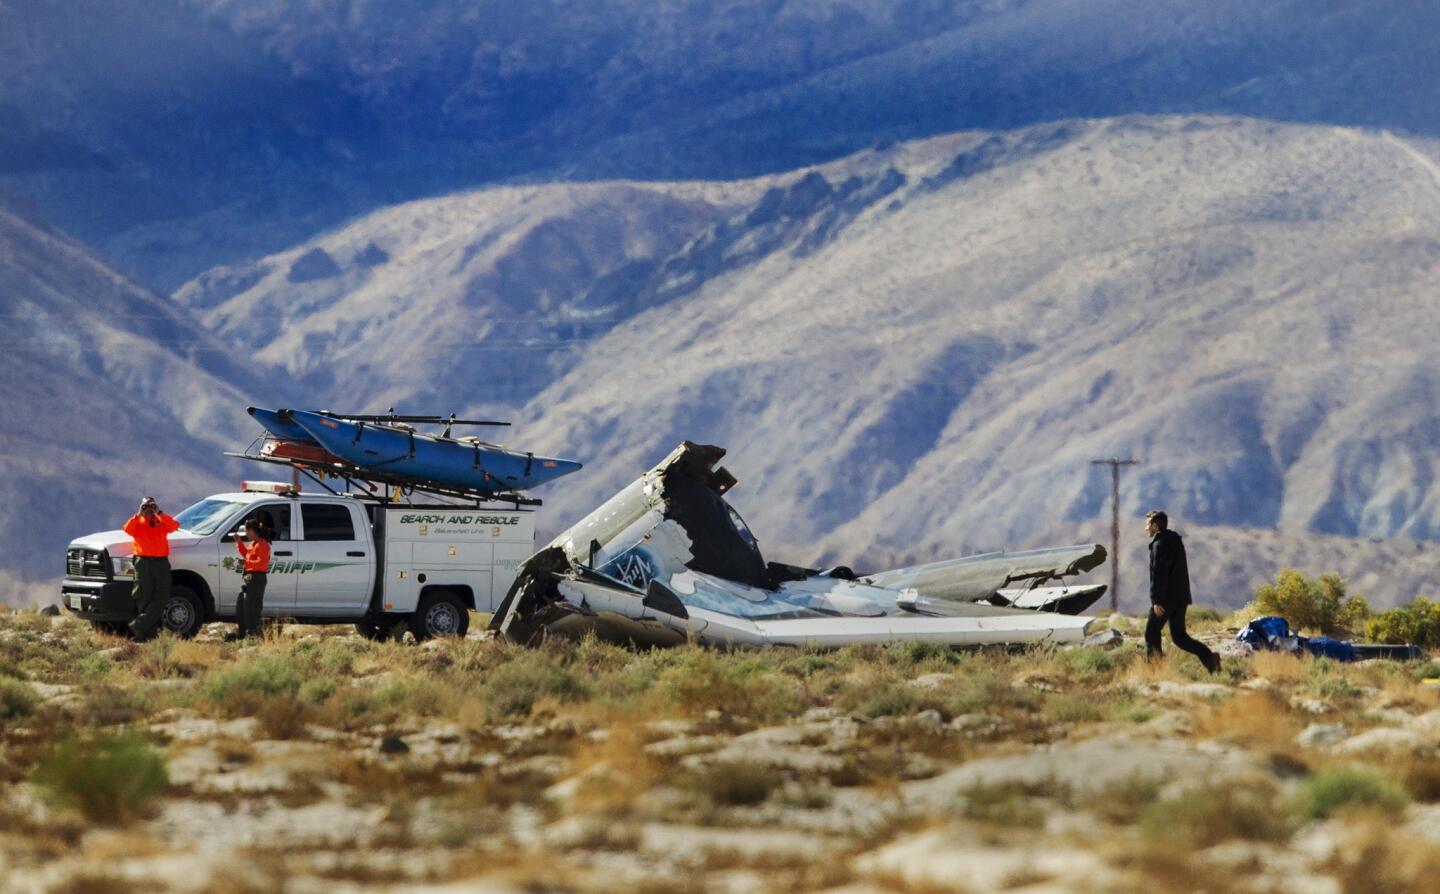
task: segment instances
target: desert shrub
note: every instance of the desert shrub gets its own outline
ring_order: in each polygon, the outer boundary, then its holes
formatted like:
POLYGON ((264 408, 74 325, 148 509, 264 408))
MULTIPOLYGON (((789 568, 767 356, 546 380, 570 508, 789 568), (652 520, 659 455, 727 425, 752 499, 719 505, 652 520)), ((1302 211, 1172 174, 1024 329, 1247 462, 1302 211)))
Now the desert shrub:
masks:
POLYGON ((1295 628, 1320 631, 1327 634, 1361 629, 1371 614, 1368 602, 1361 596, 1347 596, 1345 581, 1337 573, 1327 572, 1315 580, 1294 569, 1282 569, 1274 582, 1261 585, 1256 592, 1255 604, 1260 613, 1284 617, 1295 628))
POLYGON ((43 756, 31 773, 31 781, 51 802, 59 806, 76 808, 91 821, 99 823, 123 823, 139 816, 168 783, 163 756, 134 732, 65 739, 43 756))
POLYGON ((306 724, 310 717, 310 708, 307 703, 290 696, 276 696, 264 700, 257 708, 254 715, 264 736, 269 739, 284 740, 302 739, 306 737, 306 724))
POLYGON ((1187 622, 1192 622, 1197 624, 1208 623, 1219 623, 1225 618, 1219 611, 1211 607, 1198 605, 1191 605, 1187 611, 1187 622))
POLYGON ((1075 648, 1062 651, 1061 655, 1071 677, 1084 681, 1108 674, 1128 664, 1129 660, 1135 653, 1131 652, 1110 652, 1092 648, 1075 648))
POLYGON ((1422 680, 1440 678, 1440 662, 1430 661, 1422 665, 1415 670, 1415 677, 1422 680))
POLYGON ((1300 794, 1301 808, 1307 817, 1318 819, 1326 818, 1345 808, 1358 806, 1371 807, 1393 813, 1403 809, 1408 800, 1405 793, 1391 783, 1372 771, 1348 768, 1335 768, 1319 772, 1306 781, 1300 794))
POLYGON ((743 806, 763 803, 781 784, 781 777, 772 769, 761 764, 744 761, 721 761, 682 774, 677 781, 680 790, 710 806, 743 806))
POLYGON ((1253 782, 1224 785, 1203 785, 1155 802, 1141 815, 1140 828, 1146 836, 1154 839, 1179 843, 1191 848, 1207 847, 1231 839, 1258 841, 1285 841, 1296 829, 1296 818, 1272 786, 1253 782))
POLYGON ((880 717, 902 716, 921 709, 924 694, 912 686, 899 682, 888 682, 854 687, 844 692, 837 701, 837 705, 843 709, 872 719, 880 717))
POLYGON ((1138 773, 1137 774, 1111 781, 1090 793, 1079 802, 1080 806, 1115 824, 1128 825, 1137 821, 1156 801, 1162 790, 1161 779, 1138 773))
POLYGON ((971 819, 1003 826, 1034 827, 1043 825, 1045 817, 1052 810, 1054 803, 1067 803, 1072 796, 1072 790, 1054 779, 1048 778, 1029 780, 1019 779, 973 785, 962 792, 962 814, 971 819))
POLYGON ((1388 610, 1370 618, 1365 627, 1366 636, 1373 642, 1398 644, 1411 643, 1426 648, 1440 648, 1440 604, 1421 597, 1409 605, 1388 610))
POLYGON ((672 708, 693 716, 716 710, 727 716, 759 721, 776 721, 796 713, 804 707, 800 687, 792 677, 774 672, 769 657, 763 654, 735 653, 726 654, 700 648, 686 648, 677 662, 663 671, 656 682, 656 691, 672 708))
POLYGON ((1048 694, 1044 699, 1041 715, 1046 722, 1065 725, 1103 720, 1106 713, 1106 706, 1101 699, 1093 695, 1073 695, 1065 693, 1048 694))
POLYGON ((913 641, 887 643, 883 648, 884 656, 898 665, 929 665, 940 667, 956 664, 961 660, 958 652, 947 644, 933 642, 913 641))
POLYGON ((545 696, 562 701, 578 701, 589 694, 585 682, 555 656, 544 650, 516 654, 511 661, 493 670, 486 679, 482 696, 485 718, 491 722, 528 717, 536 702, 545 696))
POLYGON ((211 701, 222 704, 238 697, 242 699, 247 696, 290 696, 296 694, 301 684, 301 677, 294 664, 287 656, 276 654, 263 654, 247 661, 219 669, 208 674, 203 683, 203 692, 211 701))
POLYGON ((316 705, 325 703, 336 691, 337 684, 334 679, 320 677, 305 681, 298 689, 298 698, 303 702, 316 705))
POLYGON ((7 721, 26 717, 33 713, 38 700, 32 688, 20 680, 8 677, 0 677, 0 721, 7 721))

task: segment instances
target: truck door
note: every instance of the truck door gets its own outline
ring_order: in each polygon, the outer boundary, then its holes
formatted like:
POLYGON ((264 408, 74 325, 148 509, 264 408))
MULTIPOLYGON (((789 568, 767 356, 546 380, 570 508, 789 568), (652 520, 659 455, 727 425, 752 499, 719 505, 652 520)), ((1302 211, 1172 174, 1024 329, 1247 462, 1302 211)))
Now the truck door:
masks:
POLYGON ((300 572, 295 615, 300 616, 360 616, 367 610, 372 589, 375 557, 366 525, 359 507, 351 503, 303 501, 300 505, 302 525, 299 548, 300 572))
MULTIPOLYGON (((272 533, 271 546, 272 559, 264 598, 263 615, 269 617, 294 614, 296 595, 296 577, 294 569, 298 544, 292 532, 292 507, 290 503, 277 501, 257 504, 247 511, 236 526, 243 529, 243 522, 254 518, 272 533)), ((222 538, 220 546, 222 553, 216 611, 224 615, 234 614, 242 583, 243 562, 234 544, 233 531, 222 538)))

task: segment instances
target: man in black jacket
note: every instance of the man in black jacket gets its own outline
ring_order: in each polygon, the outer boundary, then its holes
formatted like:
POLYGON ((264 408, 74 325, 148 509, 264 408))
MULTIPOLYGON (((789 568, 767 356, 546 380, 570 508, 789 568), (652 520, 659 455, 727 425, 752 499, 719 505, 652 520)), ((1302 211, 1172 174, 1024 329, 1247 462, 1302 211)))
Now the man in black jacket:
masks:
POLYGON ((1172 640, 1177 647, 1197 656, 1210 673, 1216 673, 1220 667, 1220 658, 1203 644, 1189 636, 1185 628, 1185 614, 1192 601, 1191 597, 1186 556, 1182 539, 1179 534, 1168 529, 1168 515, 1157 510, 1147 513, 1147 532, 1150 536, 1150 598, 1152 605, 1145 632, 1148 658, 1158 658, 1162 655, 1161 632, 1168 620, 1172 640))

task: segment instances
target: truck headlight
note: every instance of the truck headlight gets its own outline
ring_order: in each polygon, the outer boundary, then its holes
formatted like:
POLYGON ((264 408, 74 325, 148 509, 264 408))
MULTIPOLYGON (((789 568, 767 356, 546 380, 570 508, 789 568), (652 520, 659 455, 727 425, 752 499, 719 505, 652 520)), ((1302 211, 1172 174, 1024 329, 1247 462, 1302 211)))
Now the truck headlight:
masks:
POLYGON ((113 572, 115 576, 133 577, 134 573, 133 557, 127 556, 123 557, 112 557, 111 562, 113 572))

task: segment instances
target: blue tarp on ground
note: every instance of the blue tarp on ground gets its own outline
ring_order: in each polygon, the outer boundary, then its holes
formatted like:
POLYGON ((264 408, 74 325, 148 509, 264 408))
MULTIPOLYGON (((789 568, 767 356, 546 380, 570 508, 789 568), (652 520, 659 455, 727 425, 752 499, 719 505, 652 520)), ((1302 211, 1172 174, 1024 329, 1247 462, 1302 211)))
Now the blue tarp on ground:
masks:
POLYGON ((1297 652, 1306 651, 1317 656, 1348 662, 1359 660, 1359 655, 1352 644, 1328 637, 1317 637, 1311 638, 1292 634, 1286 619, 1274 616, 1265 616, 1251 621, 1237 635, 1236 640, 1257 649, 1297 652))

